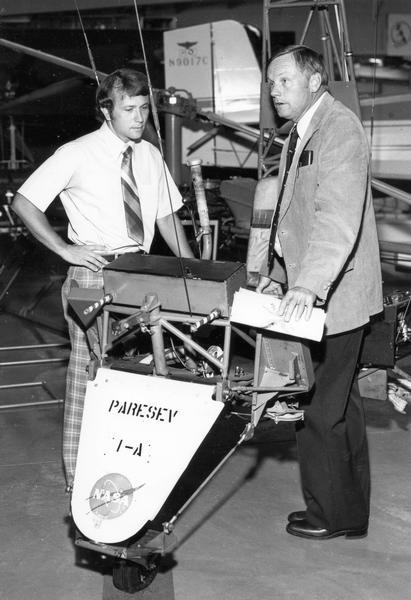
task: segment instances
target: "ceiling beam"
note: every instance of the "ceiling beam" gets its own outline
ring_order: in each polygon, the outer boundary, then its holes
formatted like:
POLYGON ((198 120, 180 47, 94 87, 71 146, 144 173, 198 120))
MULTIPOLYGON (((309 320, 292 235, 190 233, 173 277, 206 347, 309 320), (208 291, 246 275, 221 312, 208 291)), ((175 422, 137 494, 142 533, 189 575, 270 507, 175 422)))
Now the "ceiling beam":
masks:
MULTIPOLYGON (((71 12, 76 10, 74 0, 2 0, 0 10, 0 19, 11 16, 22 15, 29 15, 43 13, 71 12)), ((134 8, 134 4, 133 0, 78 0, 78 5, 80 10, 93 10, 109 8, 115 9, 122 7, 129 7, 134 8)), ((160 5, 180 3, 192 3, 192 0, 138 0, 138 6, 145 5, 160 5)))

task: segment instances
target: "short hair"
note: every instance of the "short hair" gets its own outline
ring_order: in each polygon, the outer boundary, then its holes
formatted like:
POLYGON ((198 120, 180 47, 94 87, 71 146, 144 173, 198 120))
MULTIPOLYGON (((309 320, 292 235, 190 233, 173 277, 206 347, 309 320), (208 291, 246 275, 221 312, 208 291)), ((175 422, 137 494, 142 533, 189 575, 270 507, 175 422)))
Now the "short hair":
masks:
POLYGON ((107 108, 111 115, 114 105, 114 92, 126 94, 129 96, 144 96, 149 95, 149 91, 148 80, 145 74, 139 71, 129 68, 121 68, 106 76, 100 84, 96 93, 96 106, 98 112, 107 108))
POLYGON ((269 65, 277 58, 284 55, 291 55, 294 57, 295 61, 301 72, 305 73, 309 77, 315 73, 319 73, 321 77, 321 86, 325 88, 328 86, 328 75, 322 58, 320 54, 308 47, 303 45, 290 45, 277 52, 270 58, 269 65))

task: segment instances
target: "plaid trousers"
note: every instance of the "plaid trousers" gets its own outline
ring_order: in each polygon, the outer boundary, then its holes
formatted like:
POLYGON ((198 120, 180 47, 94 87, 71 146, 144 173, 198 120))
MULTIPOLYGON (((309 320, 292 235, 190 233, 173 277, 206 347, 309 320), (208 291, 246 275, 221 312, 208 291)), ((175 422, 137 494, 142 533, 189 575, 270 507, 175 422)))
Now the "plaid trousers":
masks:
MULTIPOLYGON (((103 289, 103 277, 101 271, 94 272, 85 267, 71 266, 68 271, 67 277, 62 287, 62 299, 64 315, 67 322, 71 346, 71 350, 66 379, 66 391, 64 407, 63 436, 62 453, 67 485, 72 486, 74 478, 85 396, 88 377, 87 367, 91 357, 91 349, 85 331, 77 322, 68 304, 68 298, 72 281, 76 281, 81 288, 103 289)), ((88 331, 97 341, 98 337, 97 327, 92 327, 88 331)))

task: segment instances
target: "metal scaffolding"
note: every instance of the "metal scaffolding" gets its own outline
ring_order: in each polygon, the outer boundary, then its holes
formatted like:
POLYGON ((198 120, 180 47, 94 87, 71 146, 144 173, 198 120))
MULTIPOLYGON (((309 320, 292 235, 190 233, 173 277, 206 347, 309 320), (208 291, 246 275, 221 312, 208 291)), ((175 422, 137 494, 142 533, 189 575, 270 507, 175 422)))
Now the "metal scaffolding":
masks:
POLYGON ((258 161, 258 179, 270 176, 278 167, 278 127, 274 117, 268 84, 264 77, 271 54, 270 17, 273 9, 283 9, 308 8, 309 10, 298 44, 304 44, 316 16, 320 27, 323 58, 329 75, 331 92, 338 98, 348 105, 356 114, 360 115, 360 106, 355 78, 352 52, 348 32, 344 0, 282 0, 274 1, 264 0, 262 35, 262 71, 263 75, 262 82, 260 116, 260 131, 258 161))

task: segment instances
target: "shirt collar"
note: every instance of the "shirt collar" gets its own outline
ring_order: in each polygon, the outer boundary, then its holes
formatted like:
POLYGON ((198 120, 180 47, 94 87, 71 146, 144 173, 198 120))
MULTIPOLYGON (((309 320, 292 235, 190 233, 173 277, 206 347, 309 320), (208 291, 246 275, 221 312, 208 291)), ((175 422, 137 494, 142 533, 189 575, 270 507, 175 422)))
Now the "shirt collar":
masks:
POLYGON ((297 123, 297 130, 300 141, 304 137, 312 118, 317 109, 325 96, 324 92, 309 109, 305 112, 301 118, 297 123))
POLYGON ((104 139, 107 143, 110 151, 116 159, 121 156, 128 146, 131 146, 134 150, 134 143, 130 141, 126 143, 122 140, 111 130, 106 121, 102 125, 100 129, 100 133, 104 139))

